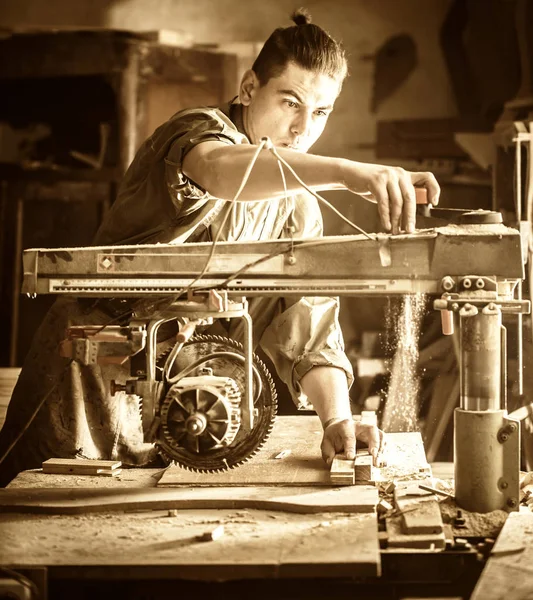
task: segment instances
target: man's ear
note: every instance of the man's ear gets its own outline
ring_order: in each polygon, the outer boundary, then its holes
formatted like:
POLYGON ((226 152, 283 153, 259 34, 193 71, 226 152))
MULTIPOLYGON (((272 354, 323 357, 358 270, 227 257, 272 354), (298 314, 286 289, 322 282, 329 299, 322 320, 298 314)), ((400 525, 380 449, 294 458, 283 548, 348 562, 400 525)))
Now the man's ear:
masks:
POLYGON ((248 69, 244 74, 242 78, 239 93, 239 100, 241 104, 245 106, 249 106, 255 94, 255 90, 260 86, 259 81, 255 73, 252 69, 248 69))

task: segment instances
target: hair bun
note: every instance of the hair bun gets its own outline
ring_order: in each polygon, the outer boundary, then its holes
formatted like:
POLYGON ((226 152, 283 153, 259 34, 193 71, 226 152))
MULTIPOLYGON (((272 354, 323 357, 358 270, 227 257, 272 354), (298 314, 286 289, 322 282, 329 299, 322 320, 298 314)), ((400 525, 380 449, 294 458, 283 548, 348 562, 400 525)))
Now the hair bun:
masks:
POLYGON ((291 16, 291 18, 296 25, 305 25, 311 23, 311 17, 308 11, 304 8, 300 8, 294 12, 291 16))

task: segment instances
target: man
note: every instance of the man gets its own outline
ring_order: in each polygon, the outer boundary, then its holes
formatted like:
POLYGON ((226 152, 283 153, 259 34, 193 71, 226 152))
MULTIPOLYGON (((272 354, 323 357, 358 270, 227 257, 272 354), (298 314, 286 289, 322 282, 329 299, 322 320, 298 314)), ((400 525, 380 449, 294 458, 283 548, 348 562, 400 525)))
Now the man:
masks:
MULTIPOLYGON (((95 244, 178 243, 218 239, 243 241, 298 237, 314 237, 322 235, 322 217, 317 202, 288 171, 283 182, 277 160, 267 149, 259 152, 248 179, 232 208, 231 219, 224 221, 222 208, 234 199, 262 139, 266 137, 311 190, 344 189, 368 196, 376 202, 384 229, 394 232, 415 230, 415 185, 427 187, 429 202, 438 203, 439 186, 431 173, 411 173, 400 169, 308 154, 309 149, 322 133, 348 71, 342 47, 300 11, 293 16, 294 26, 274 31, 250 70, 244 74, 237 99, 221 109, 199 108, 181 111, 157 129, 139 150, 124 179, 118 197, 96 237, 95 244)), ((143 442, 137 402, 126 394, 109 396, 109 380, 121 378, 115 367, 84 367, 58 358, 56 347, 67 324, 105 324, 105 310, 96 304, 89 311, 74 300, 59 300, 39 330, 10 403, 7 420, 0 439, 0 455, 31 416, 32 408, 42 406, 5 461, 10 475, 23 468, 39 467, 41 461, 51 456, 119 459, 135 466, 149 463, 154 457, 154 447, 143 442), (53 382, 45 402, 42 396, 53 382)), ((377 428, 353 423, 348 392, 354 374, 345 355, 338 320, 338 300, 333 298, 303 298, 283 301, 254 299, 251 303, 255 342, 262 345, 299 406, 314 408, 323 425, 322 456, 328 465, 339 451, 353 459, 356 437, 367 443, 377 462, 383 435, 377 428)), ((238 338, 238 326, 229 331, 238 338)))

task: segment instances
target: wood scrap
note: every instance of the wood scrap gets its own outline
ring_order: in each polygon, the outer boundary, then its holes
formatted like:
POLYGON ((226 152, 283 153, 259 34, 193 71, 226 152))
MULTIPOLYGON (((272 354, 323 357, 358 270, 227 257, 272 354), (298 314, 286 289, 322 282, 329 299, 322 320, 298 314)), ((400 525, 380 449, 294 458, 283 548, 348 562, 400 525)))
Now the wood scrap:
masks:
POLYGON ((443 523, 439 505, 432 492, 422 491, 417 484, 401 484, 395 487, 394 496, 396 506, 402 514, 402 529, 405 534, 441 534, 443 531, 443 523))
POLYGON ((386 519, 387 536, 389 548, 414 548, 430 550, 441 550, 445 548, 446 542, 444 532, 437 534, 407 534, 403 532, 402 516, 394 516, 386 519))
POLYGON ((354 468, 356 484, 368 484, 376 481, 378 470, 373 464, 373 459, 368 450, 360 449, 362 450, 357 450, 354 468))
POLYGON ((223 537, 225 533, 224 525, 219 525, 219 526, 197 537, 197 541, 215 541, 223 537))
POLYGON ((53 474, 97 475, 108 476, 118 476, 121 472, 121 468, 122 463, 119 461, 104 460, 82 459, 51 458, 42 463, 42 468, 44 473, 53 474))
POLYGON ((347 459, 344 454, 336 454, 333 460, 330 469, 330 480, 333 485, 354 485, 355 479, 354 465, 355 461, 352 459, 347 459))

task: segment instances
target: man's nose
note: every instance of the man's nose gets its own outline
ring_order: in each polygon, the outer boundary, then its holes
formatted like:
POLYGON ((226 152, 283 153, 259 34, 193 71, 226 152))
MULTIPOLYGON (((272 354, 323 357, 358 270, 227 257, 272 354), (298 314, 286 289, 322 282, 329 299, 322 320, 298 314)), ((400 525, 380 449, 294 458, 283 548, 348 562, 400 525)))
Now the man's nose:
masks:
POLYGON ((295 118, 291 127, 291 132, 296 135, 300 137, 304 137, 309 136, 312 121, 312 117, 310 113, 306 111, 303 111, 295 118))

